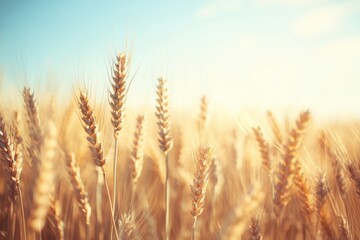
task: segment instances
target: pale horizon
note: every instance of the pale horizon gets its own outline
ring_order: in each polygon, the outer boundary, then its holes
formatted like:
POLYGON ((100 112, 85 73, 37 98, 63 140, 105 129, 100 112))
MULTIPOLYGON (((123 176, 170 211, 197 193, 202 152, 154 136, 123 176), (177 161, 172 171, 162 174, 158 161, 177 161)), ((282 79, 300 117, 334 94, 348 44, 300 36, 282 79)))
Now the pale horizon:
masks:
POLYGON ((258 111, 308 108, 319 115, 360 117, 360 94, 358 94, 360 74, 360 4, 356 1, 316 1, 256 0, 250 1, 232 0, 184 1, 170 4, 164 1, 142 2, 109 1, 105 5, 94 1, 62 2, 47 2, 35 1, 31 4, 25 1, 3 1, 0 5, 0 71, 3 77, 3 86, 17 89, 25 84, 42 90, 50 79, 60 94, 73 93, 75 86, 84 85, 101 96, 105 94, 109 82, 108 74, 111 62, 117 52, 125 50, 132 56, 132 73, 136 74, 129 93, 129 104, 140 105, 153 103, 156 79, 163 75, 169 82, 172 104, 179 108, 197 104, 202 95, 207 95, 213 105, 238 112, 251 107, 258 111))

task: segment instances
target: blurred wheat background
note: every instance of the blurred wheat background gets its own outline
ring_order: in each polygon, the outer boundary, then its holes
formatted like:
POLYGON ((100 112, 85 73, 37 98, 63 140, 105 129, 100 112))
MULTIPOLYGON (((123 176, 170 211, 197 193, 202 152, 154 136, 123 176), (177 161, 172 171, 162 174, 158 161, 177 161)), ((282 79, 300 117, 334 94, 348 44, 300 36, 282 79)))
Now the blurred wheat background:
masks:
POLYGON ((0 239, 291 239, 360 239, 360 174, 359 151, 360 135, 358 80, 360 76, 360 4, 356 1, 225 0, 169 2, 114 1, 104 4, 93 1, 34 2, 6 1, 0 2, 0 159, 1 163, 0 188, 0 239))

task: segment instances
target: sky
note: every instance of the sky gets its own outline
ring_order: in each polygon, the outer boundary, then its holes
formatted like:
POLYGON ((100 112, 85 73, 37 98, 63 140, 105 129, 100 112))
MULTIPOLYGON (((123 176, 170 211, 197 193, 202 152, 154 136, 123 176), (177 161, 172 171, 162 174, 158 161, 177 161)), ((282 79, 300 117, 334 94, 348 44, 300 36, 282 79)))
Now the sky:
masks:
POLYGON ((126 50, 131 57, 131 74, 133 78, 129 93, 129 104, 153 104, 157 77, 162 76, 168 79, 172 104, 178 107, 197 106, 202 95, 207 95, 212 105, 238 111, 249 108, 264 109, 306 109, 333 116, 349 114, 360 117, 360 0, 226 0, 138 1, 87 1, 83 0, 41 1, 0 0, 0 70, 3 88, 19 87, 25 83, 37 90, 51 86, 63 94, 72 94, 77 87, 84 86, 95 95, 105 94, 109 84, 109 72, 116 53, 126 50))

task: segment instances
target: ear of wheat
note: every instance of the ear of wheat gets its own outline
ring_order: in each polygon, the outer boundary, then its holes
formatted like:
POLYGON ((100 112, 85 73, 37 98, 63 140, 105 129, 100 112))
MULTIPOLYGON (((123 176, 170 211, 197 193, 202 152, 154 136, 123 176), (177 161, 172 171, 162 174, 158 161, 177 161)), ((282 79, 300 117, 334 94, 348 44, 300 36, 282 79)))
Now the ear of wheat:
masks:
POLYGON ((40 155, 40 160, 38 175, 36 179, 34 188, 33 193, 33 200, 32 204, 31 213, 28 221, 30 229, 30 232, 40 232, 44 226, 46 217, 50 204, 50 195, 52 191, 53 187, 54 173, 54 167, 53 162, 56 155, 56 148, 57 144, 56 137, 56 128, 54 123, 50 121, 48 127, 48 133, 44 140, 44 144, 41 150, 40 155))
POLYGON ((136 120, 136 131, 135 129, 133 144, 131 154, 131 168, 132 178, 134 185, 136 185, 141 174, 143 166, 143 161, 144 155, 143 151, 144 131, 145 118, 144 115, 138 115, 137 119, 136 120))
POLYGON ((275 192, 273 201, 275 206, 274 207, 275 212, 276 216, 280 215, 281 211, 286 205, 288 201, 289 195, 289 190, 291 186, 292 181, 292 177, 294 173, 295 168, 294 163, 298 149, 300 145, 300 140, 304 132, 306 126, 310 118, 310 111, 306 111, 301 113, 296 121, 296 126, 292 129, 288 138, 287 144, 285 145, 284 154, 278 168, 277 177, 274 190, 275 192))
POLYGON ((8 194, 9 200, 15 202, 18 195, 21 170, 21 159, 17 158, 20 156, 15 153, 14 146, 12 142, 13 140, 8 136, 4 121, 2 114, 0 114, 0 152, 1 164, 4 170, 6 183, 7 183, 8 194))
POLYGON ((251 218, 250 224, 248 228, 249 235, 248 240, 262 240, 263 238, 260 232, 260 228, 259 219, 257 216, 251 218))
POLYGON ((99 167, 104 171, 104 166, 106 163, 106 159, 104 156, 102 144, 100 141, 100 134, 99 132, 97 123, 95 122, 95 118, 93 110, 89 103, 89 100, 87 96, 84 92, 80 92, 80 96, 78 100, 79 107, 81 112, 81 118, 83 123, 83 127, 85 131, 87 134, 87 138, 92 155, 95 165, 99 167))
POLYGON ((208 100, 206 96, 203 96, 200 101, 200 113, 198 119, 198 127, 199 135, 202 136, 204 132, 207 123, 208 115, 208 100))
POLYGON ((127 90, 128 68, 128 59, 125 53, 120 53, 116 58, 116 62, 113 69, 113 74, 112 78, 113 82, 111 83, 112 91, 110 94, 109 104, 110 103, 112 119, 111 120, 114 130, 114 136, 118 135, 123 126, 125 114, 125 103, 127 90))
POLYGON ((258 144, 258 147, 261 154, 262 162, 264 168, 268 173, 271 169, 271 163, 269 150, 269 146, 264 137, 260 127, 256 127, 258 128, 253 128, 254 135, 258 144))
POLYGON ((67 169, 71 183, 74 189, 75 196, 79 206, 79 209, 82 215, 84 222, 86 226, 90 225, 91 209, 86 191, 80 175, 79 169, 76 164, 74 154, 72 153, 66 153, 65 157, 67 169))
POLYGON ((33 166, 35 170, 37 169, 38 157, 43 141, 43 135, 40 121, 38 108, 34 96, 31 92, 29 88, 24 88, 23 93, 23 97, 25 105, 26 119, 29 136, 30 141, 28 147, 29 160, 33 166))
POLYGON ((172 139, 170 135, 170 124, 169 115, 168 96, 166 82, 163 78, 158 78, 157 94, 157 98, 156 113, 158 129, 159 129, 158 134, 159 147, 163 152, 165 156, 166 171, 165 188, 165 239, 168 240, 170 237, 170 215, 169 211, 170 201, 170 194, 169 171, 169 158, 168 153, 171 149, 173 145, 172 139))
POLYGON ((170 126, 169 113, 168 96, 166 83, 168 83, 163 78, 159 78, 158 80, 157 93, 157 101, 156 110, 157 124, 159 129, 158 133, 159 137, 158 139, 160 148, 164 153, 166 156, 172 147, 172 139, 170 135, 170 126))
POLYGON ((210 168, 213 160, 212 152, 210 147, 200 147, 198 151, 198 155, 196 159, 196 169, 193 181, 193 185, 191 185, 192 203, 192 207, 191 214, 193 217, 193 228, 192 239, 196 239, 195 238, 196 223, 198 218, 202 213, 204 208, 206 191, 209 179, 210 168))

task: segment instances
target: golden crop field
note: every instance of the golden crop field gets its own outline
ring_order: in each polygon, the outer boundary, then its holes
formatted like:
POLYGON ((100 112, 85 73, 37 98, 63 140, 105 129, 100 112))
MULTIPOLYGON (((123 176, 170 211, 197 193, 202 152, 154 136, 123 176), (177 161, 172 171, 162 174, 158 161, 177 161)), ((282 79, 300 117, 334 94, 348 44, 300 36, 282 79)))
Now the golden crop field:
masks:
POLYGON ((316 119, 316 112, 305 109, 296 116, 283 116, 264 108, 261 117, 256 119, 232 118, 211 110, 211 96, 205 96, 194 102, 194 108, 183 112, 172 109, 167 83, 172 79, 158 78, 156 96, 151 109, 135 109, 127 101, 127 94, 132 91, 128 57, 122 52, 113 61, 108 102, 94 101, 86 88, 73 89, 74 99, 55 101, 51 93, 35 92, 25 85, 16 104, 2 104, 0 115, 1 186, 0 191, 0 239, 235 239, 288 239, 300 240, 309 239, 360 239, 360 166, 359 161, 360 127, 359 122, 328 122, 316 119))

